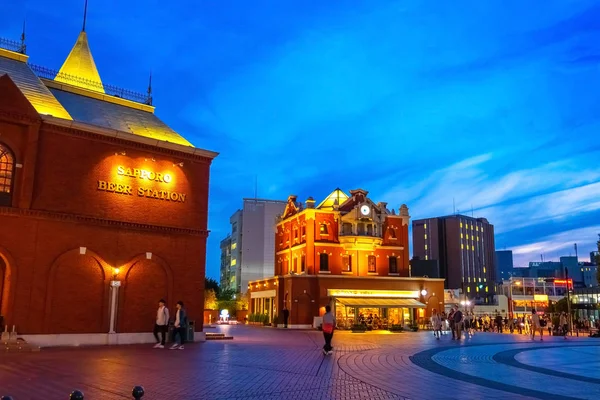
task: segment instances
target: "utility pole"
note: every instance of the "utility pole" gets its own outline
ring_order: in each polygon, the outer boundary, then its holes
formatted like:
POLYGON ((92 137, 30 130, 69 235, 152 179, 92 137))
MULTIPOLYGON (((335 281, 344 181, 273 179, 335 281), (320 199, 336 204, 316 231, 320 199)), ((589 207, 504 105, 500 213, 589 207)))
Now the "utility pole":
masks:
POLYGON ((568 327, 570 332, 572 332, 572 323, 571 310, 570 293, 569 276, 567 267, 565 267, 565 273, 567 289, 567 299, 568 319, 568 327))

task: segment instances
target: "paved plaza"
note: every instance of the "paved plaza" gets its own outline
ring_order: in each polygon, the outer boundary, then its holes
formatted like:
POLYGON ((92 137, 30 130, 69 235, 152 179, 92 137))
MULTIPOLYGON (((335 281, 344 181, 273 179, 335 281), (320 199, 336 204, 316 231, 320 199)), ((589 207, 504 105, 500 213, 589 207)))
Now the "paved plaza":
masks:
POLYGON ((326 357, 321 353, 322 337, 317 331, 295 331, 247 326, 222 326, 209 331, 223 331, 236 337, 233 341, 213 341, 191 344, 182 351, 154 349, 149 346, 128 346, 67 349, 45 349, 38 353, 16 354, 0 354, 0 394, 10 394, 15 400, 34 399, 67 399, 71 390, 80 388, 85 394, 85 399, 131 399, 131 388, 138 384, 144 386, 146 393, 143 400, 166 399, 404 399, 596 399, 600 397, 600 340, 583 337, 545 337, 544 342, 530 340, 525 336, 504 334, 478 333, 472 338, 457 342, 446 336, 437 342, 430 332, 404 333, 373 332, 361 334, 339 331, 334 336, 334 354, 326 357))

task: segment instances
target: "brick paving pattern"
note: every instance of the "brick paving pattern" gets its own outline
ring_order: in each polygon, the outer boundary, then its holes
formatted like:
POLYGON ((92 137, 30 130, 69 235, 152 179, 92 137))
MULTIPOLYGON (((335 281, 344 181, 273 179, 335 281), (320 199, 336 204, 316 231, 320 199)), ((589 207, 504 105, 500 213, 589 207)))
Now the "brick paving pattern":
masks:
POLYGON ((419 399, 534 399, 595 399, 600 397, 600 362, 596 356, 600 350, 600 340, 587 338, 548 338, 542 343, 532 343, 526 336, 483 333, 461 342, 453 341, 447 336, 437 342, 429 332, 375 333, 356 334, 337 331, 334 337, 334 354, 326 357, 321 354, 322 334, 314 331, 292 331, 269 328, 238 326, 224 326, 217 329, 235 337, 233 341, 216 341, 191 344, 183 351, 160 350, 145 346, 126 346, 59 349, 45 349, 38 353, 14 354, 0 354, 0 395, 9 394, 17 400, 32 399, 66 399, 73 389, 83 390, 86 400, 103 399, 131 399, 131 387, 140 384, 147 390, 143 400, 162 399, 419 399), (578 359, 586 362, 589 368, 578 366, 578 359))

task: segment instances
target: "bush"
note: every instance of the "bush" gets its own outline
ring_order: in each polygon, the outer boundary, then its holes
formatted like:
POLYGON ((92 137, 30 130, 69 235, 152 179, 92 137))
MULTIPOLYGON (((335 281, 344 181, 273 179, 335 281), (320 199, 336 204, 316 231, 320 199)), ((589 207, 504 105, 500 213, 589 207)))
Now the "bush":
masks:
POLYGON ((404 331, 404 327, 400 324, 392 324, 389 330, 395 332, 404 331))
POLYGON ((351 331, 359 331, 363 332, 367 330, 367 327, 365 325, 361 324, 354 324, 351 329, 353 330, 351 331))

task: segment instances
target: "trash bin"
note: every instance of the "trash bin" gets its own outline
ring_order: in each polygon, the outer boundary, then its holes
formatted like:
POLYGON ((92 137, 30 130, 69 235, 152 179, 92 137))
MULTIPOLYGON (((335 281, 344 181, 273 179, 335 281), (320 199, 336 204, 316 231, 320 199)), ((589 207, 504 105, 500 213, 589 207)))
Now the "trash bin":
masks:
POLYGON ((194 340, 195 322, 196 321, 190 320, 188 323, 186 335, 186 341, 191 342, 195 341, 194 340))

